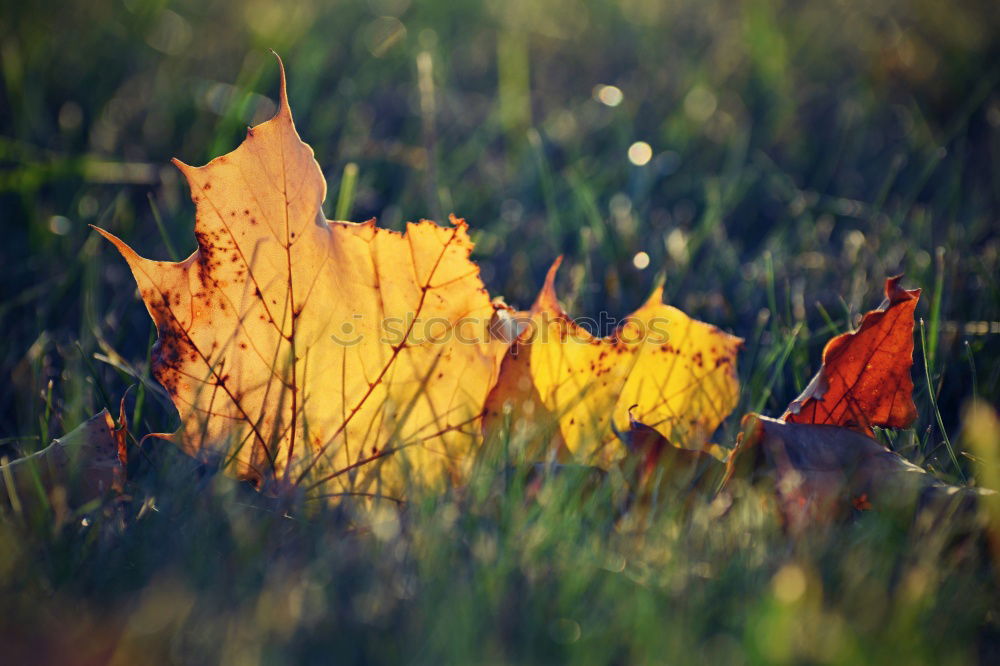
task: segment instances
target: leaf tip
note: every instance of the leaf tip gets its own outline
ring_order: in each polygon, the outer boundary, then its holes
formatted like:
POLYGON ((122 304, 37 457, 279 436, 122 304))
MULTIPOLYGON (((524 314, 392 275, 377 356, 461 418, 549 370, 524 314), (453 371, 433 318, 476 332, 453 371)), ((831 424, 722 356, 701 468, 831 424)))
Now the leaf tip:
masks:
POLYGON ((551 310, 561 312, 555 288, 555 278, 563 259, 563 255, 559 255, 553 262, 547 273, 544 284, 536 300, 535 307, 536 310, 551 310))
POLYGON ((287 85, 286 72, 281 58, 275 50, 270 49, 278 64, 280 85, 278 111, 275 117, 285 116, 291 119, 291 113, 287 93, 287 85))
POLYGON ((900 283, 904 275, 900 274, 886 279, 885 293, 890 305, 909 300, 918 300, 920 296, 921 292, 920 288, 909 290, 902 288, 900 283))
POLYGON ((663 304, 663 292, 664 288, 662 282, 655 284, 654 285, 643 307, 655 307, 663 304))
POLYGON ((115 246, 127 262, 131 263, 140 259, 140 258, 130 246, 113 234, 100 227, 91 224, 90 227, 99 233, 103 237, 115 246))
POLYGON ((195 170, 197 168, 187 164, 181 160, 177 158, 172 158, 171 163, 188 179, 195 170))

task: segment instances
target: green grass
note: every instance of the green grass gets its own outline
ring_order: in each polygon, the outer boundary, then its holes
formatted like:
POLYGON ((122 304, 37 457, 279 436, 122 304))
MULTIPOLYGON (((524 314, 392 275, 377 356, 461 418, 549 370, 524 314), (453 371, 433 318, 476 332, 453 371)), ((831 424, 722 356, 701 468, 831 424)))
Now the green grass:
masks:
MULTIPOLYGON (((134 388, 127 402, 133 433, 174 430, 177 417, 148 379, 149 349, 155 335, 123 262, 86 225, 98 224, 130 239, 144 256, 170 258, 191 252, 193 207, 169 157, 199 164, 236 146, 245 127, 273 110, 277 73, 269 47, 284 57, 297 125, 328 177, 327 214, 399 228, 406 219, 459 215, 469 219, 488 289, 523 307, 532 300, 553 257, 566 255, 560 290, 574 314, 625 314, 642 302, 661 272, 668 302, 747 339, 740 363, 742 402, 715 439, 731 446, 745 410, 779 414, 815 372, 823 343, 880 301, 884 277, 905 271, 905 286, 925 289, 917 314, 925 321, 913 369, 920 419, 911 431, 884 434, 901 453, 953 483, 978 474, 966 451, 961 409, 972 396, 1000 405, 1000 182, 994 165, 1000 162, 1000 24, 989 2, 909 0, 827 3, 622 0, 486 3, 420 2, 128 2, 3 3, 0 24, 0 332, 0 456, 30 454, 134 388), (632 165, 626 150, 640 139, 654 148, 649 165, 632 165), (594 98, 595 85, 616 85, 625 96, 614 108, 594 98), (651 266, 638 271, 631 261, 642 250, 651 266)), ((275 505, 220 476, 196 468, 166 444, 132 453, 130 502, 93 505, 26 523, 7 511, 0 520, 0 660, 60 661, 118 644, 122 664, 155 655, 165 662, 303 663, 331 661, 502 662, 990 662, 1000 653, 996 573, 987 556, 946 529, 923 529, 874 514, 793 541, 747 488, 727 513, 709 502, 680 514, 668 500, 653 506, 643 525, 615 520, 609 488, 586 491, 558 479, 534 501, 487 463, 466 488, 413 499, 401 515, 357 506, 275 505)))

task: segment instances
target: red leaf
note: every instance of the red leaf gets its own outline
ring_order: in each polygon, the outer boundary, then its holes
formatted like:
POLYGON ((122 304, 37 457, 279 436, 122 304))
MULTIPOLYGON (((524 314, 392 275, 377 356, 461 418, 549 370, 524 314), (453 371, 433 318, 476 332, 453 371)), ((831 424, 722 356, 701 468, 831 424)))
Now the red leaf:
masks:
POLYGON ((822 367, 800 396, 790 404, 782 419, 790 423, 821 424, 844 426, 873 437, 872 426, 906 428, 915 420, 917 413, 912 397, 913 384, 910 375, 913 350, 913 315, 921 290, 905 290, 899 286, 901 275, 886 280, 886 301, 879 309, 868 312, 863 318, 857 331, 840 335, 829 341, 824 350, 822 367))

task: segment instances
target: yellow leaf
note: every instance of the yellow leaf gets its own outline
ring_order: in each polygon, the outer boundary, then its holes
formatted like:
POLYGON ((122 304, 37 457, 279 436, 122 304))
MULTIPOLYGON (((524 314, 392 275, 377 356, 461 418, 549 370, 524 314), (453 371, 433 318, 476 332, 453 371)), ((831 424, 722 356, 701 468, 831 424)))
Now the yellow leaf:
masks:
POLYGON ((596 337, 572 320, 560 307, 553 284, 559 260, 550 269, 545 284, 531 310, 529 322, 503 360, 497 384, 487 400, 484 426, 489 433, 509 432, 510 441, 529 459, 555 457, 564 461, 571 458, 605 466, 625 456, 625 451, 615 433, 629 430, 631 416, 661 432, 674 446, 708 450, 707 439, 736 405, 739 391, 735 363, 742 340, 662 303, 662 289, 657 288, 646 303, 626 319, 608 338, 596 337))
POLYGON ((310 147, 301 141, 292 121, 282 68, 279 110, 274 118, 254 128, 237 149, 198 168, 175 162, 187 179, 196 208, 195 234, 199 248, 186 260, 175 263, 142 259, 121 240, 101 230, 127 260, 159 335, 153 357, 153 375, 169 391, 183 423, 175 438, 190 454, 222 453, 237 475, 257 482, 301 483, 314 495, 371 494, 399 496, 410 481, 431 484, 462 473, 478 435, 481 406, 495 378, 505 344, 485 334, 495 309, 469 256, 472 249, 465 222, 454 218, 446 228, 427 221, 408 224, 405 235, 376 227, 373 220, 362 224, 325 221, 321 208, 327 189, 310 147))

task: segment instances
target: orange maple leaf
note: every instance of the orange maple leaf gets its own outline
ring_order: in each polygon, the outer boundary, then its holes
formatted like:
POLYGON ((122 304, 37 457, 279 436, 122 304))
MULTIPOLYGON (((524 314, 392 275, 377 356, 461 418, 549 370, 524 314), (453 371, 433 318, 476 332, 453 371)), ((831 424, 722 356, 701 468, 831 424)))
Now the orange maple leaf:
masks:
POLYGON ((864 315, 858 330, 840 335, 830 340, 824 349, 822 367, 800 396, 791 403, 782 418, 785 422, 844 426, 873 437, 872 426, 906 428, 916 419, 917 411, 912 399, 913 384, 910 375, 913 352, 913 315, 921 289, 907 290, 899 286, 902 275, 886 280, 885 290, 887 299, 880 308, 864 315))
POLYGON ((431 484, 462 473, 478 441, 478 418, 506 345, 485 335, 495 309, 470 258, 472 244, 464 221, 454 218, 446 228, 427 221, 408 224, 405 235, 375 226, 373 221, 360 224, 325 220, 321 207, 327 188, 311 148, 299 139, 288 103, 282 67, 279 110, 273 119, 251 129, 239 148, 198 168, 174 161, 187 179, 197 211, 195 227, 198 249, 183 262, 145 260, 112 234, 100 230, 126 258, 159 334, 152 361, 152 374, 168 391, 181 416, 181 429, 173 437, 189 454, 222 453, 236 475, 257 482, 300 483, 318 495, 400 495, 412 480, 431 484))

